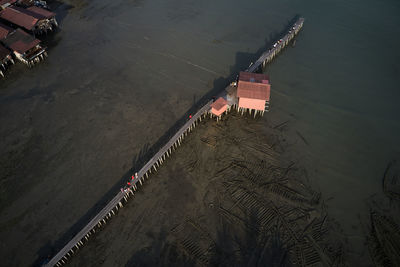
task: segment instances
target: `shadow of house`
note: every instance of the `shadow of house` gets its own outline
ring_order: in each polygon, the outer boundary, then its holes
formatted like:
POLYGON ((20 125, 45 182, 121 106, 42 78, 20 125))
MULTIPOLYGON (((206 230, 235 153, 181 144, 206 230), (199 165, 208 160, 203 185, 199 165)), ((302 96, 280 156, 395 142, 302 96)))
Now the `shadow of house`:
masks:
MULTIPOLYGON (((188 111, 183 114, 181 118, 177 120, 175 124, 170 127, 153 145, 145 144, 141 150, 132 160, 133 166, 108 190, 106 194, 57 240, 52 244, 47 244, 37 252, 39 258, 34 262, 37 266, 49 254, 60 250, 105 206, 126 183, 130 178, 132 174, 136 172, 156 154, 170 139, 189 119, 189 115, 193 114, 213 97, 219 93, 236 78, 240 70, 247 68, 249 61, 254 61, 277 40, 287 32, 295 21, 298 19, 299 15, 297 15, 291 20, 289 20, 284 28, 281 32, 271 34, 265 40, 265 44, 254 53, 242 52, 237 52, 235 64, 230 67, 230 75, 226 77, 220 77, 214 80, 213 84, 213 88, 197 101, 188 111)), ((134 257, 142 255, 144 261, 150 256, 152 252, 143 251, 134 257)), ((127 266, 135 266, 133 260, 128 262, 127 266)), ((174 248, 171 246, 171 253, 173 253, 174 248)), ((186 264, 186 258, 182 260, 186 264)))

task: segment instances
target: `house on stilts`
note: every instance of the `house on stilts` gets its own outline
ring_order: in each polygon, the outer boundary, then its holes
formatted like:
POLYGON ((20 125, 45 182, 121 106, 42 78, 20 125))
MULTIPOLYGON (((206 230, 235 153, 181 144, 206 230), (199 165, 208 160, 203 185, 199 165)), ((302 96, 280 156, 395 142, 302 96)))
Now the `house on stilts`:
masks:
POLYGON ((264 74, 245 72, 240 72, 237 84, 237 91, 238 103, 237 110, 243 113, 247 111, 251 113, 253 112, 255 117, 256 113, 264 114, 264 112, 269 110, 270 92, 271 87, 268 75, 264 74))
POLYGON ((0 65, 1 63, 0 74, 3 78, 4 76, 4 72, 6 71, 9 64, 13 64, 14 62, 12 58, 12 54, 11 51, 6 48, 2 45, 0 45, 0 65))
POLYGON ((221 117, 221 115, 225 112, 227 112, 228 108, 228 102, 223 97, 219 97, 218 99, 211 104, 211 114, 217 117, 217 122, 221 117))
POLYGON ((20 27, 34 34, 39 34, 46 33, 55 29, 58 25, 55 16, 56 14, 47 10, 43 9, 39 7, 33 6, 26 9, 19 7, 13 6, 9 6, 0 12, 0 19, 16 27, 20 27))
POLYGON ((6 38, 2 40, 2 43, 13 52, 16 58, 30 67, 44 59, 47 55, 45 48, 40 45, 41 41, 37 39, 31 35, 20 29, 18 29, 8 34, 6 38))
POLYGON ((16 3, 18 1, 16 0, 0 0, 0 10, 2 10, 16 3))
MULTIPOLYGON (((2 45, 0 43, 0 75, 4 77, 4 73, 7 69, 10 64, 14 64, 14 61, 12 57, 12 52, 8 49, 2 45)), ((0 41, 6 38, 10 33, 14 31, 15 30, 5 25, 0 23, 0 41)))

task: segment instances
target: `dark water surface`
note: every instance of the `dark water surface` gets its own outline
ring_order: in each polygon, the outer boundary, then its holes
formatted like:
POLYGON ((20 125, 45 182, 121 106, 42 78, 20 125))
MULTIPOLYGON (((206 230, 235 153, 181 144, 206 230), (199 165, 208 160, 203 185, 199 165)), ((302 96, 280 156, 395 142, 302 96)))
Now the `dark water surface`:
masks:
POLYGON ((27 266, 69 238, 72 224, 79 230, 79 221, 95 206, 100 207, 114 187, 118 190, 119 183, 135 164, 136 158, 163 135, 195 102, 212 89, 222 89, 226 78, 246 66, 259 55, 255 54, 296 15, 300 14, 306 18, 305 26, 297 40, 296 47, 287 49, 267 68, 273 87, 270 120, 276 122, 288 120, 287 131, 293 135, 291 150, 294 159, 307 168, 310 180, 323 192, 331 215, 339 221, 350 241, 356 247, 354 257, 362 253, 364 238, 361 233, 359 215, 364 216, 368 210, 365 201, 373 194, 381 195, 381 178, 388 162, 400 155, 399 90, 400 78, 400 2, 394 0, 376 1, 288 1, 147 1, 143 0, 113 1, 96 0, 89 2, 73 2, 71 9, 65 4, 58 7, 61 31, 51 37, 49 59, 32 69, 15 65, 0 86, 1 161, 0 200, 0 256, 6 266, 27 266), (302 136, 303 142, 298 142, 296 136, 302 136))

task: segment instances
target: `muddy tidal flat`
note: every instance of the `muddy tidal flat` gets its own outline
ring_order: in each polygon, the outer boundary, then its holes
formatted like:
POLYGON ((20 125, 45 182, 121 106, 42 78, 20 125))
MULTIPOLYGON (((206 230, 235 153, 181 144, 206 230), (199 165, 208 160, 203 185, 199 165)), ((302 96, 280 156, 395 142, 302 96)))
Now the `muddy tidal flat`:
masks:
POLYGON ((186 138, 183 144, 145 184, 123 209, 68 262, 74 266, 136 266, 171 265, 176 262, 188 265, 273 265, 391 266, 398 266, 399 198, 400 126, 399 84, 400 10, 399 0, 272 1, 118 0, 75 0, 59 2, 49 1, 60 25, 58 31, 44 38, 50 56, 31 69, 21 64, 13 65, 0 83, 0 266, 37 266, 67 243, 119 190, 134 172, 144 164, 165 134, 176 130, 176 122, 187 118, 190 109, 205 96, 210 98, 227 85, 268 47, 297 14, 307 19, 297 39, 295 47, 289 46, 263 71, 271 77, 271 109, 263 118, 241 117, 233 112, 219 122, 206 120, 186 138))
POLYGON ((96 265, 115 266, 153 266, 157 265, 204 266, 210 265, 229 266, 300 266, 316 264, 334 266, 342 266, 345 262, 346 242, 337 223, 327 214, 321 194, 310 186, 305 170, 284 156, 285 147, 288 145, 279 125, 269 125, 265 117, 255 119, 248 115, 244 117, 233 111, 218 122, 210 119, 202 121, 158 172, 150 176, 136 194, 111 222, 97 235, 71 261, 72 266, 96 265))

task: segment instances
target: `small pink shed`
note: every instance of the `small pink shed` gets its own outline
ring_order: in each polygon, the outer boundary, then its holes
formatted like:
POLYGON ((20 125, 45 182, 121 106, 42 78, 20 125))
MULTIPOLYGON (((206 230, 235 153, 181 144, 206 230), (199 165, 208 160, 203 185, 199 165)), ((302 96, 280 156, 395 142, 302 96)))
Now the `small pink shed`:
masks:
POLYGON ((211 112, 216 116, 221 116, 227 109, 227 102, 224 98, 220 97, 216 100, 216 101, 211 104, 211 112))

